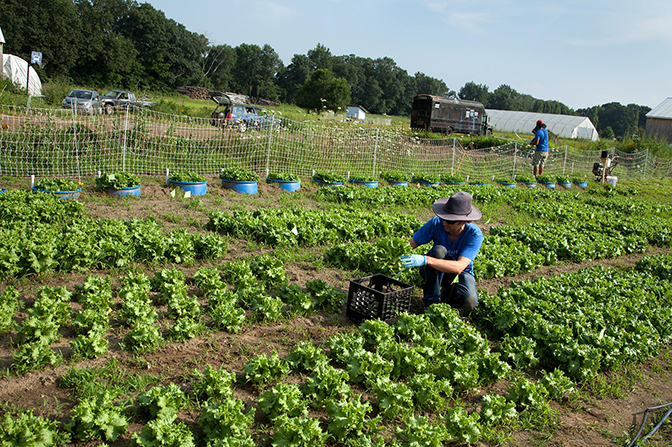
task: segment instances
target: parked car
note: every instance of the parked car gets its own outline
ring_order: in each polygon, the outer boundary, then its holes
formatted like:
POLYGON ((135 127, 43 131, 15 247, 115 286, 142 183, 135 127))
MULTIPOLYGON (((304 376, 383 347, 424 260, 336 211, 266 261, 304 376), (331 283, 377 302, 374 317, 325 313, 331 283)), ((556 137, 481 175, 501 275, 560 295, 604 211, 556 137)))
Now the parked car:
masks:
POLYGON ((66 96, 62 102, 62 107, 68 109, 73 109, 89 115, 102 113, 101 101, 98 92, 92 90, 78 89, 73 89, 66 96))
POLYGON ((141 100, 136 99, 135 94, 129 91, 115 90, 110 90, 101 97, 101 101, 103 109, 106 114, 111 114, 116 110, 121 110, 125 111, 134 110, 138 108, 154 106, 154 102, 141 100))
POLYGON ((217 127, 236 127, 240 132, 244 132, 248 129, 267 129, 273 127, 280 128, 283 124, 281 120, 275 117, 259 107, 245 104, 236 104, 232 102, 229 96, 221 94, 211 96, 211 98, 217 105, 211 115, 210 124, 217 127))

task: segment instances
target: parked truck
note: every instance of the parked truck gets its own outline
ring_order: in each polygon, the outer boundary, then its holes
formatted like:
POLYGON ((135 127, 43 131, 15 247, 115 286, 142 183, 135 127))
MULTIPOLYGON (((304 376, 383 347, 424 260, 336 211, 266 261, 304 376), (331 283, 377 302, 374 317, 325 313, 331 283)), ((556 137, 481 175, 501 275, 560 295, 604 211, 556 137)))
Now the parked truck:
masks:
POLYGON ((150 107, 155 103, 151 101, 137 100, 133 92, 120 90, 111 90, 104 94, 100 99, 103 111, 107 114, 111 114, 115 111, 131 111, 139 108, 150 107))
POLYGON ((465 100, 453 97, 449 98, 425 94, 419 94, 413 100, 411 116, 411 129, 445 133, 449 135, 454 132, 481 135, 492 134, 493 127, 489 123, 485 108, 481 102, 465 100))

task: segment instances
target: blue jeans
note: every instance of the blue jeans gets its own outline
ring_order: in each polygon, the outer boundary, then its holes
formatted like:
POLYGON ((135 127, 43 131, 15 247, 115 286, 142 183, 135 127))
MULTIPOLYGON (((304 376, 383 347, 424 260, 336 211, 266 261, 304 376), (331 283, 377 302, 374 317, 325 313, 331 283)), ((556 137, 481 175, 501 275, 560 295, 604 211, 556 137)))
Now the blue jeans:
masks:
MULTIPOLYGON (((441 272, 428 266, 421 266, 419 271, 424 280, 423 289, 424 294, 423 301, 426 306, 441 302, 450 304, 452 307, 463 309, 469 311, 477 307, 478 303, 478 294, 476 289, 475 278, 471 274, 463 272, 459 276, 458 282, 451 284, 456 275, 441 272)), ((447 248, 441 245, 434 245, 426 255, 432 257, 439 259, 446 259, 447 255, 447 248)))

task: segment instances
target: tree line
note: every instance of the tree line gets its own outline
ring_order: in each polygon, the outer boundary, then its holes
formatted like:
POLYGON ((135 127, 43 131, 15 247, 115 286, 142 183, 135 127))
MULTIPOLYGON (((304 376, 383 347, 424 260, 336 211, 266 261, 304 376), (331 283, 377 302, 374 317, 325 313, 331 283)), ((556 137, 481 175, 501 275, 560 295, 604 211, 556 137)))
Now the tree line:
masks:
POLYGON ((314 111, 343 109, 349 103, 359 104, 373 114, 410 115, 413 97, 420 93, 448 96, 457 94, 460 98, 480 101, 488 108, 588 116, 603 136, 621 137, 636 133, 645 123, 644 115, 650 108, 633 104, 611 103, 575 111, 559 101, 537 99, 503 84, 490 93, 487 85, 468 82, 457 92, 448 88, 444 81, 418 72, 411 76, 390 57, 372 59, 352 55, 333 55, 328 48, 320 44, 305 54, 295 54, 286 67, 270 45, 241 44, 237 47, 211 44, 205 36, 190 31, 149 4, 128 0, 2 0, 0 7, 6 52, 28 59, 31 51, 41 51, 46 65, 38 70, 42 80, 63 80, 73 84, 147 91, 168 92, 185 85, 197 85, 216 90, 243 93, 257 100, 261 98, 299 106, 314 111))

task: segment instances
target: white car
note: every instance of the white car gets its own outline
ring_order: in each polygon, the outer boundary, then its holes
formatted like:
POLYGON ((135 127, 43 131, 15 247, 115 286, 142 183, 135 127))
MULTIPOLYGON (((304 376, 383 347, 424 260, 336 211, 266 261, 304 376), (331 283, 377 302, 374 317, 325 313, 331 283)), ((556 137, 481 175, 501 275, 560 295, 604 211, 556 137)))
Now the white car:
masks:
POLYGON ((75 109, 76 112, 84 113, 89 115, 102 113, 101 101, 98 92, 90 90, 78 89, 73 89, 64 99, 62 103, 62 107, 68 109, 75 109))

